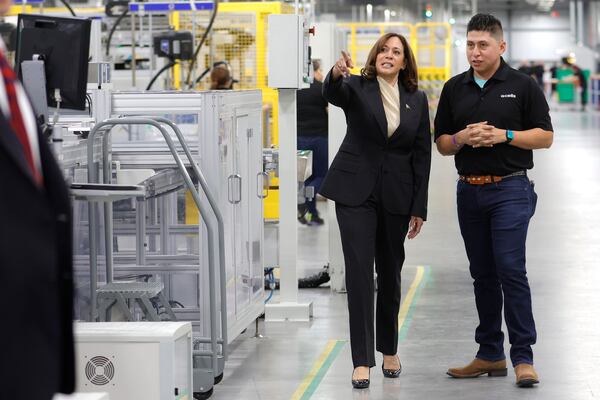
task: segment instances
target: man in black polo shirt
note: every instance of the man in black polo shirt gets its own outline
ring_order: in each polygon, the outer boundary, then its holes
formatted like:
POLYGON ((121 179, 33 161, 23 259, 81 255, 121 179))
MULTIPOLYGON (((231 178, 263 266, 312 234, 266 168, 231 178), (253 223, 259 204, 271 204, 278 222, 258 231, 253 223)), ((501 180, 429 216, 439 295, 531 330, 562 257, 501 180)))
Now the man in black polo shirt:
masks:
POLYGON ((459 222, 474 283, 474 289, 479 322, 474 336, 479 348, 475 359, 465 367, 448 369, 448 375, 457 378, 469 378, 487 374, 491 376, 507 376, 507 370, 503 346, 502 317, 503 306, 511 345, 510 356, 515 370, 517 386, 531 386, 540 382, 533 366, 533 355, 531 347, 537 340, 525 263, 525 244, 529 221, 535 211, 537 196, 525 172, 533 167, 532 149, 549 148, 553 140, 553 132, 547 103, 541 90, 532 78, 509 67, 501 57, 506 48, 500 21, 490 15, 477 14, 470 20, 467 30, 467 55, 471 69, 450 79, 443 88, 435 121, 435 140, 441 155, 455 155, 455 164, 460 176, 457 189, 457 203, 459 222))

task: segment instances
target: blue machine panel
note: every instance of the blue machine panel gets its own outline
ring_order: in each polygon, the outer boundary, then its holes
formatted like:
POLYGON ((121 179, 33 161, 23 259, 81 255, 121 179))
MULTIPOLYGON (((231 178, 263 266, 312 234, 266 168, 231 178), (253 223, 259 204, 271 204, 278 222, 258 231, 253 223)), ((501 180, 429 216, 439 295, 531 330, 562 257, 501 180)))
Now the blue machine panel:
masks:
MULTIPOLYGON (((191 11, 192 7, 189 1, 179 1, 175 2, 143 2, 145 3, 133 2, 129 3, 129 10, 132 12, 158 12, 181 11, 191 11)), ((195 1, 194 3, 196 10, 209 11, 214 10, 214 3, 210 1, 195 1)))

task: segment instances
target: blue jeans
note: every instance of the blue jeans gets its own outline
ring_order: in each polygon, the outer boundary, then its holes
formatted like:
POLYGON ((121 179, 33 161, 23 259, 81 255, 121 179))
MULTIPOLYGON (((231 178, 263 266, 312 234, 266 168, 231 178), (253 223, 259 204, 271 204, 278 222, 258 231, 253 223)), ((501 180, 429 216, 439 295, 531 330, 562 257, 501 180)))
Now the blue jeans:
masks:
POLYGON ((533 183, 525 176, 516 176, 505 179, 498 183, 474 185, 459 181, 457 188, 457 200, 459 223, 470 265, 470 272, 474 282, 474 291, 479 320, 479 325, 476 330, 475 339, 479 346, 477 358, 492 361, 505 359, 503 344, 504 335, 501 329, 503 308, 511 346, 510 355, 513 365, 524 363, 533 364, 533 353, 531 347, 536 341, 536 333, 532 310, 530 290, 526 272, 526 239, 529 222, 535 211, 537 199, 533 183))
POLYGON ((313 153, 312 175, 305 181, 305 186, 313 186, 315 195, 312 200, 307 202, 308 210, 312 215, 318 215, 316 204, 316 196, 327 172, 328 168, 328 138, 324 136, 297 136, 297 148, 301 150, 311 150, 313 153))

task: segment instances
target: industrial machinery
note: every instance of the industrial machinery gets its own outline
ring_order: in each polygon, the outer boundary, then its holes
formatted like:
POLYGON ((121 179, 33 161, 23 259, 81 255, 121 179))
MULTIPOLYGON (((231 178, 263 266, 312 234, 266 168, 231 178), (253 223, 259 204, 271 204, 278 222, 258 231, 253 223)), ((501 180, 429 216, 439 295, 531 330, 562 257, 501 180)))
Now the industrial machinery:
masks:
POLYGON ((74 187, 75 205, 77 316, 84 319, 137 320, 171 319, 192 321, 194 328, 194 393, 201 397, 210 395, 213 385, 222 378, 228 343, 264 312, 263 265, 263 229, 262 200, 266 184, 263 167, 261 131, 261 99, 259 91, 187 92, 114 92, 98 90, 93 97, 96 106, 108 105, 95 117, 101 120, 89 134, 87 141, 67 134, 62 147, 63 164, 76 183, 87 181, 81 171, 91 165, 101 165, 102 174, 93 174, 93 183, 99 176, 103 183, 123 190, 123 185, 132 187, 131 193, 111 192, 101 186, 91 193, 83 182, 74 187), (104 208, 89 209, 89 201, 97 202, 102 195, 111 200, 102 200, 104 208), (99 126, 110 126, 110 136, 99 126), (98 268, 90 278, 90 265, 98 268), (172 135, 174 142, 169 145, 165 140, 172 135), (195 199, 186 205, 185 198, 191 196, 195 199), (137 304, 125 305, 129 297, 137 304), (86 148, 87 156, 82 156, 82 145, 86 148), (197 209, 205 207, 199 219, 197 209), (200 193, 191 184, 202 186, 200 193), (186 169, 194 182, 188 181, 186 169), (216 231, 208 228, 219 226, 216 231))
POLYGON ((156 56, 163 57, 173 60, 177 59, 182 60, 190 60, 193 56, 193 40, 191 32, 181 31, 178 32, 172 31, 156 34, 153 38, 154 53, 156 56))
POLYGON ((147 400, 192 399, 192 328, 190 323, 182 322, 164 322, 158 323, 140 322, 114 323, 75 323, 74 332, 76 348, 76 372, 77 392, 107 392, 112 400, 120 400, 143 399, 147 400))

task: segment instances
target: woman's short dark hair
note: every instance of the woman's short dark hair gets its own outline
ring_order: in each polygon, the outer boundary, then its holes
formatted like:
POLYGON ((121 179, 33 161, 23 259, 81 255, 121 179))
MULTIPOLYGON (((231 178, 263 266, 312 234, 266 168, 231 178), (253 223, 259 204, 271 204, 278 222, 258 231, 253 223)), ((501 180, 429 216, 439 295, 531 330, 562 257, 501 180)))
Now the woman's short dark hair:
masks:
POLYGON ((232 89, 233 80, 231 74, 230 68, 228 63, 223 62, 215 63, 212 69, 210 75, 211 82, 210 87, 211 90, 215 90, 232 89))
POLYGON ((484 14, 480 13, 473 16, 470 20, 467 27, 467 33, 473 31, 489 32, 493 36, 497 39, 501 39, 503 36, 503 31, 501 22, 497 18, 490 14, 484 14))
POLYGON ((369 52, 366 63, 364 68, 361 69, 361 75, 367 79, 375 79, 377 75, 376 64, 377 55, 381 52, 386 42, 392 37, 396 37, 401 41, 403 48, 405 63, 405 68, 400 70, 398 79, 407 91, 412 92, 418 89, 418 74, 415 57, 406 39, 403 35, 396 33, 387 33, 378 39, 369 52))

